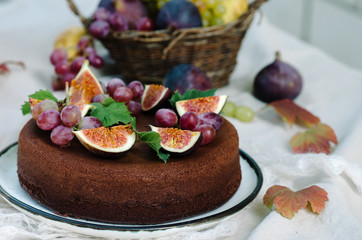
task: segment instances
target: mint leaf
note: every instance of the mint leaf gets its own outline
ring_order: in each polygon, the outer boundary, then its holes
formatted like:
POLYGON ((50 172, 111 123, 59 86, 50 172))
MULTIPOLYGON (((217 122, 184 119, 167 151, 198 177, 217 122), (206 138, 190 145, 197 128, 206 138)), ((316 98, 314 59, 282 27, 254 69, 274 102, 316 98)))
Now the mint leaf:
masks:
MULTIPOLYGON (((56 102, 58 102, 58 99, 53 95, 51 91, 47 90, 39 90, 34 93, 28 96, 30 98, 38 99, 39 100, 43 100, 47 99, 52 100, 56 102)), ((21 108, 22 110, 22 114, 25 115, 29 113, 31 113, 30 103, 29 101, 25 101, 21 108)))
POLYGON ((120 103, 120 102, 113 101, 112 103, 106 102, 109 104, 106 106, 101 103, 97 102, 90 104, 96 107, 91 110, 91 111, 90 115, 99 119, 105 127, 109 127, 116 124, 122 123, 127 124, 131 121, 132 117, 131 118, 130 112, 124 102, 120 103))
POLYGON ((192 99, 196 98, 213 96, 215 95, 216 89, 212 89, 203 91, 194 89, 188 89, 185 93, 181 95, 177 90, 175 91, 170 100, 169 100, 173 108, 174 108, 177 101, 192 99))
POLYGON ((168 158, 169 158, 169 154, 161 152, 160 150, 161 148, 161 136, 157 133, 153 131, 145 132, 139 132, 136 127, 136 119, 134 118, 132 118, 131 123, 130 123, 133 128, 133 129, 137 134, 139 136, 139 140, 148 144, 152 149, 156 151, 158 157, 166 163, 168 158))
POLYGON ((22 113, 24 115, 31 113, 31 111, 30 102, 26 101, 21 107, 22 113))

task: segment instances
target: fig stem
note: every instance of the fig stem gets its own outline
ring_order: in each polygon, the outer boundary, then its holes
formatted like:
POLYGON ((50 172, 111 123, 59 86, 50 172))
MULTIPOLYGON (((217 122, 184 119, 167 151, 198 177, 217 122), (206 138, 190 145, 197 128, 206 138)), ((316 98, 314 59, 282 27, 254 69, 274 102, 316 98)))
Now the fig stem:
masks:
POLYGON ((279 61, 280 61, 281 57, 281 55, 280 51, 276 51, 275 55, 275 59, 279 61))

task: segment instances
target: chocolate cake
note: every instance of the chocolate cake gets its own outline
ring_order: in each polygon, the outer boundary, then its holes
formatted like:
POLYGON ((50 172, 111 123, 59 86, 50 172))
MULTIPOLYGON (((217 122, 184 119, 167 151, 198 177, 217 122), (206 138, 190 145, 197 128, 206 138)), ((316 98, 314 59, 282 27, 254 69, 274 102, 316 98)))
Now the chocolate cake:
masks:
MULTIPOLYGON (((157 157, 155 152, 143 142, 136 142, 134 146, 120 157, 115 159, 108 159, 94 155, 81 145, 76 138, 71 142, 70 147, 64 148, 58 147, 52 144, 49 137, 49 133, 38 128, 33 118, 23 128, 19 136, 18 151, 18 175, 21 186, 27 191, 30 196, 43 205, 62 215, 98 221, 128 224, 153 224, 186 218, 212 210, 222 205, 235 193, 241 182, 240 158, 238 148, 238 136, 235 128, 226 119, 218 131, 216 137, 210 144, 198 147, 195 151, 185 157, 172 157, 165 163, 157 157)), ((143 115, 137 118, 138 130, 146 131, 145 126, 151 122, 151 116, 143 115)))

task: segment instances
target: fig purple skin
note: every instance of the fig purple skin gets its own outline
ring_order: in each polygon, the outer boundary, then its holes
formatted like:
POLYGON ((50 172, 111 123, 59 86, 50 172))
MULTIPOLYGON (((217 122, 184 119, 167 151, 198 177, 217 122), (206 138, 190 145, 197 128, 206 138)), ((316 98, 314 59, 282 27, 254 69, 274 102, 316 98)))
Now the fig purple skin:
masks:
POLYGON ((213 88, 213 84, 211 80, 206 73, 199 68, 191 64, 179 64, 174 67, 166 74, 165 79, 165 86, 173 91, 177 90, 181 94, 185 93, 187 89, 207 90, 213 88))
POLYGON ((214 130, 219 130, 221 127, 223 123, 223 119, 222 118, 219 114, 212 112, 207 112, 209 113, 204 113, 199 115, 198 117, 200 121, 200 125, 203 124, 208 124, 214 127, 216 129, 214 130))
POLYGON ((294 100, 300 93, 302 89, 302 78, 298 71, 292 66, 280 60, 280 54, 281 53, 277 52, 275 61, 262 69, 258 73, 255 78, 253 88, 253 93, 255 97, 264 102, 269 103, 277 100, 288 99, 294 100))
POLYGON ((155 24, 156 29, 168 29, 166 28, 177 29, 185 28, 202 27, 202 21, 199 10, 193 3, 186 0, 171 0, 164 5, 161 9, 157 17, 155 24))

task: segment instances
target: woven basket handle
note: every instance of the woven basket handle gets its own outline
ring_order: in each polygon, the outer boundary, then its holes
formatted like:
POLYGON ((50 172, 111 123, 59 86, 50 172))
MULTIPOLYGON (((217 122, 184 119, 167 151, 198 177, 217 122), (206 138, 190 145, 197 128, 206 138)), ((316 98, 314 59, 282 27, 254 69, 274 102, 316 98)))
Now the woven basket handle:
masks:
POLYGON ((71 10, 72 10, 75 15, 79 17, 83 25, 87 28, 87 21, 85 17, 81 14, 76 6, 72 0, 67 0, 69 6, 71 10))

